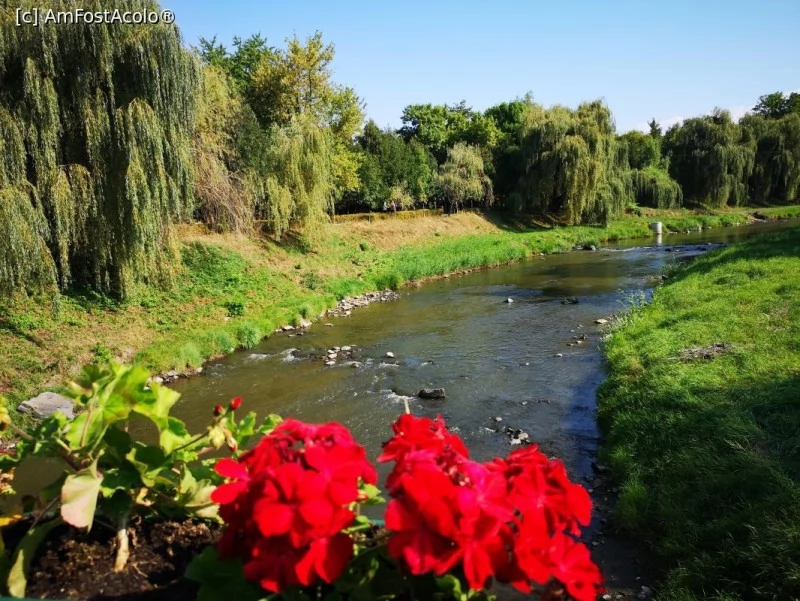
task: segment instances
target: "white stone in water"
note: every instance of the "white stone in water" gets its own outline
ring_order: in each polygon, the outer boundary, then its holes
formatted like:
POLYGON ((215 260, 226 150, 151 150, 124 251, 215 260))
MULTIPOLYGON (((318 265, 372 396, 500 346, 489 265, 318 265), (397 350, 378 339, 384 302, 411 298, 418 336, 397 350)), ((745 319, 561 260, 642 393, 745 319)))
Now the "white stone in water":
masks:
POLYGON ((500 422, 502 421, 502 417, 498 416, 493 418, 495 422, 500 422))
POLYGON ((385 356, 388 358, 393 358, 395 357, 394 353, 390 351, 391 352, 387 352, 385 356))
POLYGON ((603 325, 608 323, 608 321, 607 319, 599 318, 601 319, 596 319, 595 322, 597 324, 603 325))
POLYGON ((336 365, 336 361, 332 360, 330 360, 326 362, 325 365, 330 367, 336 365))
POLYGON ((341 351, 344 352, 350 352, 352 349, 352 347, 347 345, 341 347, 341 351))
POLYGON ((511 303, 515 302, 514 301, 511 297, 507 298, 505 302, 510 304, 511 303))
POLYGON ((564 357, 563 356, 563 353, 557 353, 556 352, 555 357, 560 358, 564 357))

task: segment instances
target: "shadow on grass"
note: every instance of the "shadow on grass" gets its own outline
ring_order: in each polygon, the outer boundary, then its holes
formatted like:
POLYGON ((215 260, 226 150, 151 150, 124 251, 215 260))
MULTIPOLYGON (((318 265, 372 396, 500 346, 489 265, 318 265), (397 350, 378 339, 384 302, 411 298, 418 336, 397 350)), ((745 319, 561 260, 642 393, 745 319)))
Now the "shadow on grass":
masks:
POLYGON ((605 454, 615 473, 622 476, 623 490, 617 510, 618 521, 628 531, 656 547, 667 568, 667 587, 673 593, 690 591, 701 596, 713 590, 735 595, 741 600, 800 598, 800 581, 794 576, 800 565, 800 400, 800 375, 775 378, 773 374, 722 390, 701 379, 683 378, 670 387, 669 367, 661 365, 635 381, 618 373, 601 386, 599 420, 606 435, 605 454))
POLYGON ((690 276, 705 274, 721 268, 723 266, 741 261, 765 260, 782 257, 800 257, 800 225, 756 237, 731 247, 713 251, 701 259, 689 262, 686 268, 678 270, 670 276, 670 281, 679 281, 690 276))

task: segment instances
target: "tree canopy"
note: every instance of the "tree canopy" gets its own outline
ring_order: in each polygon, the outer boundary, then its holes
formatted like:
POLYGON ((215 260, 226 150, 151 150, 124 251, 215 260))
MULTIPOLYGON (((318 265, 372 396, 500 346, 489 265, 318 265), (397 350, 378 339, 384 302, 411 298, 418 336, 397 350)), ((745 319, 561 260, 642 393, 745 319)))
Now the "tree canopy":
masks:
MULTIPOLYGON (((171 25, 78 24, 60 27, 14 27, 14 7, 7 3, 0 7, 0 182, 3 211, 15 216, 0 220, 0 288, 7 291, 36 283, 53 286, 84 285, 123 297, 137 284, 169 280, 174 244, 170 222, 188 215, 192 203, 194 178, 190 167, 198 66, 191 56, 183 50, 177 28, 171 25)), ((131 10, 158 8, 152 1, 131 0, 131 10)), ((67 11, 73 7, 67 0, 55 0, 53 8, 67 11)), ((99 0, 92 0, 85 9, 103 10, 99 0)), ((37 4, 25 0, 25 8, 37 4)))
POLYGON ((523 173, 514 196, 518 209, 533 212, 562 214, 568 223, 574 224, 587 222, 604 223, 620 213, 631 195, 631 184, 624 146, 618 141, 610 111, 602 102, 582 103, 575 111, 558 105, 547 110, 539 105, 531 105, 527 110, 522 136, 523 173))
MULTIPOLYGON (((606 223, 631 203, 667 209, 687 203, 712 207, 797 200, 800 189, 800 94, 775 92, 760 97, 751 112, 736 123, 725 110, 689 119, 664 131, 655 118, 648 123, 649 131, 618 134, 609 108, 598 100, 573 108, 536 105, 531 94, 478 111, 462 101, 451 104, 416 103, 405 106, 397 131, 364 122, 365 104, 354 89, 334 80, 335 47, 319 33, 273 45, 259 34, 234 38, 229 49, 215 39, 201 39, 194 53, 184 48, 175 25, 76 24, 62 27, 14 27, 14 6, 0 4, 0 293, 87 288, 124 299, 142 285, 167 285, 178 267, 175 223, 196 219, 218 232, 264 233, 280 238, 291 230, 313 241, 333 211, 380 210, 389 205, 401 209, 444 203, 449 209, 498 204, 514 211, 554 214, 567 223, 606 223)), ((155 0, 129 0, 131 10, 158 10, 155 0)), ((54 0, 55 10, 71 10, 70 0, 54 0)), ((101 0, 90 0, 85 9, 102 10, 101 0)), ((35 0, 23 0, 21 8, 33 8, 35 0)))

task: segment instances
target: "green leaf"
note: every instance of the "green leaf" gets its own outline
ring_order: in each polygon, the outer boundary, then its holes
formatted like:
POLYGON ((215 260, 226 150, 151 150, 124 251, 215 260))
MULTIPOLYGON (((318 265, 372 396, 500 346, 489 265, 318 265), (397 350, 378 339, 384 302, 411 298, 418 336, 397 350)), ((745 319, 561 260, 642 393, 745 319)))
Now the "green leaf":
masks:
POLYGON ((113 463, 118 464, 125 461, 127 455, 133 447, 133 439, 127 432, 117 427, 110 427, 106 433, 103 442, 103 450, 104 448, 103 461, 106 464, 113 463))
POLYGON ((96 463, 67 477, 61 490, 61 516, 65 522, 78 528, 90 528, 93 521, 103 476, 97 473, 96 463))
MULTIPOLYGON (((110 498, 118 491, 122 491, 131 496, 142 486, 142 479, 136 468, 127 461, 121 465, 107 468, 103 470, 103 478, 100 490, 101 495, 106 498, 110 498)), ((108 458, 105 455, 103 459, 108 458)))
POLYGON ((126 456, 127 460, 135 467, 141 478, 142 482, 145 486, 152 487, 155 483, 159 475, 166 469, 171 467, 164 452, 158 447, 144 444, 139 442, 135 442, 134 447, 126 456))
POLYGON ((10 595, 15 598, 24 598, 27 584, 27 571, 39 545, 52 530, 64 522, 59 518, 54 519, 31 528, 22 539, 15 550, 8 576, 7 584, 10 595))
POLYGON ((182 468, 181 480, 178 487, 178 493, 177 503, 182 506, 189 512, 199 517, 210 519, 216 518, 218 514, 219 506, 211 501, 210 495, 216 487, 210 480, 197 480, 192 472, 185 464, 182 468))
POLYGON ((254 585, 244 579, 241 560, 232 560, 222 561, 218 560, 216 550, 212 547, 208 547, 198 556, 194 558, 187 568, 184 576, 188 579, 200 583, 200 590, 196 601, 218 601, 222 599, 234 599, 238 601, 258 601, 264 597, 263 592, 254 585))
POLYGON ((176 401, 180 398, 180 394, 166 387, 155 382, 150 383, 151 390, 146 394, 136 395, 132 408, 133 411, 150 419, 163 431, 170 427, 169 420, 169 411, 176 401))
POLYGON ((384 498, 380 496, 382 491, 376 486, 368 483, 362 483, 359 490, 366 495, 366 499, 360 503, 366 505, 378 505, 386 502, 384 498))
POLYGON ((167 426, 161 430, 159 441, 161 448, 167 455, 171 454, 174 450, 188 443, 193 438, 188 432, 184 423, 176 418, 168 417, 167 426))

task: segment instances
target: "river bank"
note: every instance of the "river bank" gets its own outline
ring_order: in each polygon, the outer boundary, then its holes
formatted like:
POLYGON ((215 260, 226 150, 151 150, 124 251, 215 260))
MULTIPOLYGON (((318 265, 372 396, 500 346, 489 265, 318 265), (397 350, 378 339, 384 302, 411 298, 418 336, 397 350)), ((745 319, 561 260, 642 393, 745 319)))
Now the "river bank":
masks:
MULTIPOLYGON (((139 363, 169 379, 199 373, 206 361, 256 344, 279 327, 308 325, 343 300, 376 290, 397 289, 408 283, 519 261, 536 254, 568 251, 574 247, 652 235, 646 224, 655 220, 662 221, 668 231, 735 225, 752 220, 755 210, 727 210, 715 212, 641 210, 605 227, 561 227, 534 222, 519 223, 470 213, 414 219, 343 223, 329 226, 322 243, 312 249, 290 244, 279 245, 259 239, 209 234, 198 226, 181 229, 183 267, 170 291, 145 290, 123 305, 104 297, 76 292, 61 296, 57 307, 27 298, 6 300, 0 319, 0 390, 14 405, 44 389, 55 389, 93 358, 111 357, 139 363)), ((800 215, 800 206, 757 210, 760 218, 785 218, 800 215)))
POLYGON ((797 573, 800 557, 797 544, 800 509, 800 464, 797 453, 800 418, 800 227, 764 235, 710 254, 668 274, 667 282, 656 290, 651 303, 619 315, 604 346, 610 375, 598 392, 598 419, 604 438, 601 456, 621 488, 613 520, 625 532, 651 546, 664 570, 656 599, 668 600, 709 599, 788 599, 800 597, 797 573))

